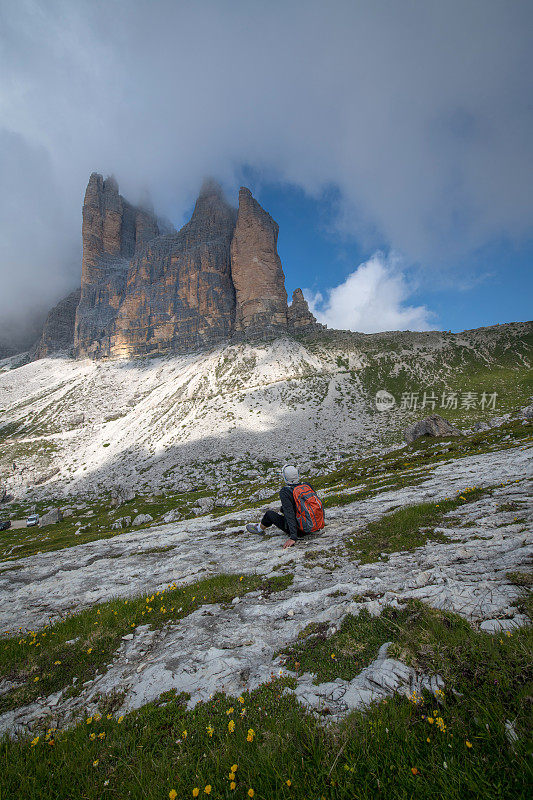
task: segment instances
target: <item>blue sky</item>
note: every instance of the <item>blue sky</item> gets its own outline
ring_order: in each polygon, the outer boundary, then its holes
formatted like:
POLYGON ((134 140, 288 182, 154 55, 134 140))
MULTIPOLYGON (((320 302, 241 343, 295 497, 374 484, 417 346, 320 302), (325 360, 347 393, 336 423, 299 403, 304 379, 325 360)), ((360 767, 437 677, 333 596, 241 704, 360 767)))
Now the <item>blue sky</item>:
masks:
MULTIPOLYGON (((455 332, 472 328, 516 321, 525 321, 533 319, 533 239, 517 246, 507 239, 492 242, 451 262, 428 258, 427 263, 414 263, 399 256, 406 290, 403 305, 427 308, 427 327, 455 332)), ((297 187, 263 180, 251 169, 243 170, 243 181, 252 188, 257 199, 279 225, 278 251, 282 261, 290 303, 293 290, 298 287, 308 290, 307 295, 319 292, 324 296, 334 287, 341 285, 363 263, 368 261, 377 252, 386 257, 391 245, 374 231, 371 240, 362 245, 356 236, 338 228, 339 191, 330 186, 316 198, 297 187)), ((190 216, 191 207, 181 220, 175 220, 178 226, 190 216)))

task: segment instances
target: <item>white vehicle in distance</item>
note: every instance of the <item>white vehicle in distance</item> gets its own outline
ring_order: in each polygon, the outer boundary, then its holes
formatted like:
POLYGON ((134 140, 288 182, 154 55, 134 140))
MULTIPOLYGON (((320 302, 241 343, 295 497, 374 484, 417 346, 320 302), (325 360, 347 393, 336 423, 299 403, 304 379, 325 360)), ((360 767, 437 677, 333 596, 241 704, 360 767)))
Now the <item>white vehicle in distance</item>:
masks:
POLYGON ((28 527, 37 526, 39 522, 39 515, 37 514, 31 514, 27 519, 26 523, 26 527, 28 527))

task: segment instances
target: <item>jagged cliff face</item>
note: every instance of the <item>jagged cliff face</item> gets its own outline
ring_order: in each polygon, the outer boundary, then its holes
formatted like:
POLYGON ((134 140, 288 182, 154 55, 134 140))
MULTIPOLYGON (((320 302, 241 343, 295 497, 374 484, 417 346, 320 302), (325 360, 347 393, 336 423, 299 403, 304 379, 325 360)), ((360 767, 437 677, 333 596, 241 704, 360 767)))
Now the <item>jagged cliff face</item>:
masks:
POLYGON ((76 315, 73 343, 77 355, 94 357, 127 356, 170 351, 185 351, 220 342, 232 336, 293 329, 316 324, 299 289, 295 294, 292 306, 288 307, 283 270, 277 250, 278 225, 245 188, 240 189, 238 211, 229 205, 219 185, 212 181, 204 182, 190 221, 179 231, 163 232, 157 219, 150 210, 133 206, 120 195, 116 181, 93 173, 90 178, 83 207, 83 250, 81 295, 76 315))
POLYGON ((81 290, 77 289, 59 302, 49 313, 46 319, 41 336, 34 349, 34 358, 42 358, 59 351, 68 350, 73 346, 75 324, 77 308, 80 301, 81 290))
POLYGON ((77 311, 74 336, 74 346, 78 355, 112 355, 116 316, 125 297, 130 261, 136 251, 160 234, 156 218, 147 211, 130 205, 119 193, 116 181, 112 177, 105 180, 94 172, 90 177, 84 200, 82 232, 83 247, 81 297, 77 311))
POLYGON ((111 354, 118 355, 164 351, 171 349, 189 349, 221 340, 231 335, 234 315, 235 293, 231 279, 230 246, 235 224, 236 212, 226 203, 220 188, 210 181, 202 189, 190 221, 178 232, 155 238, 135 254, 129 266, 124 300, 120 305, 111 339, 111 354))

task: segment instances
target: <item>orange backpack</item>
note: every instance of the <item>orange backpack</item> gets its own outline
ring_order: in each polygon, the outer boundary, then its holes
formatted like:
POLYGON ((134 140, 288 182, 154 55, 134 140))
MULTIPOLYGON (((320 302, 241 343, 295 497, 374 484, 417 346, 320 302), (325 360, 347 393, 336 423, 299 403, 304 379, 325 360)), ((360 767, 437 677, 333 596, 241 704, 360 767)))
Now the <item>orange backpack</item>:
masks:
POLYGON ((308 533, 317 532, 325 527, 324 509, 321 501, 317 495, 308 484, 300 484, 294 488, 293 492, 296 508, 296 517, 299 527, 303 532, 308 533))

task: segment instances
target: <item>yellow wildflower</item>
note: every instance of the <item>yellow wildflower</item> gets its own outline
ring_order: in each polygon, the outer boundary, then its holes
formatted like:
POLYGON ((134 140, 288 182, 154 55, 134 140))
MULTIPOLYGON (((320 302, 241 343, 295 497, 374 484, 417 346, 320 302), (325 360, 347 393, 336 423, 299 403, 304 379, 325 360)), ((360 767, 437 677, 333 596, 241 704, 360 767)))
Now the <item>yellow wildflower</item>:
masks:
POLYGON ((212 737, 214 732, 214 728, 210 725, 208 726, 207 726, 206 730, 209 736, 212 737))
POLYGON ((416 776, 418 773, 418 769, 416 767, 412 767, 411 770, 412 774, 416 776))
POLYGON ((196 787, 194 789, 193 787, 192 793, 193 797, 198 797, 200 789, 196 787))
POLYGON ((238 699, 238 701, 242 704, 244 704, 245 701, 243 697, 241 695, 238 699))
POLYGON ((467 748, 469 748, 469 749, 473 747, 472 743, 467 740, 465 741, 467 748))
POLYGON ((60 660, 56 660, 54 663, 54 665, 60 665, 61 663, 61 661, 60 660))
POLYGON ((119 724, 123 722, 124 716, 120 716, 117 721, 119 724))
POLYGON ((39 681, 39 677, 35 677, 34 680, 34 682, 38 682, 39 681))
POLYGON ((93 761, 93 766, 96 767, 98 765, 99 761, 98 759, 97 759, 93 761))
POLYGON ((95 721, 99 721, 101 718, 101 714, 97 713, 96 713, 93 718, 95 721))
POLYGON ((171 800, 175 800, 176 796, 177 798, 177 794, 176 790, 172 789, 169 793, 169 799, 171 800))
POLYGON ((87 651, 88 655, 89 654, 92 652, 93 648, 89 648, 87 651))
POLYGON ((286 782, 286 784, 289 788, 292 784, 292 783, 290 779, 289 778, 286 782))
POLYGON ((32 740, 31 745, 32 747, 36 745, 39 741, 39 735, 32 740))
POLYGON ((238 766, 237 764, 233 764, 231 768, 232 773, 233 772, 236 772, 238 768, 238 766))
POLYGON ((206 785, 204 789, 204 793, 208 794, 208 796, 211 792, 211 788, 212 789, 211 785, 206 785))
POLYGON ((230 784, 230 790, 235 790, 236 786, 236 784, 233 780, 230 784))
POLYGON ((98 737, 102 739, 105 738, 106 734, 105 732, 102 732, 98 734, 98 737))
POLYGON ((250 788, 247 793, 250 798, 252 798, 254 795, 254 790, 251 788, 250 788))
POLYGON ((92 733, 91 733, 89 738, 92 740, 94 740, 96 738, 96 734, 94 732, 92 733))
POLYGON ((86 723, 88 725, 92 723, 93 718, 92 716, 87 718, 86 723))
POLYGON ((183 730, 185 731, 182 731, 182 738, 185 739, 186 739, 188 734, 187 735, 187 730, 183 730))
POLYGON ((230 772, 228 776, 228 779, 232 781, 235 779, 235 773, 231 771, 230 772))
POLYGON ((235 724, 234 720, 230 720, 228 724, 228 729, 230 733, 233 733, 235 729, 235 724))
POLYGON ((109 712, 106 716, 106 717, 108 720, 112 718, 112 714, 110 713, 109 712))

